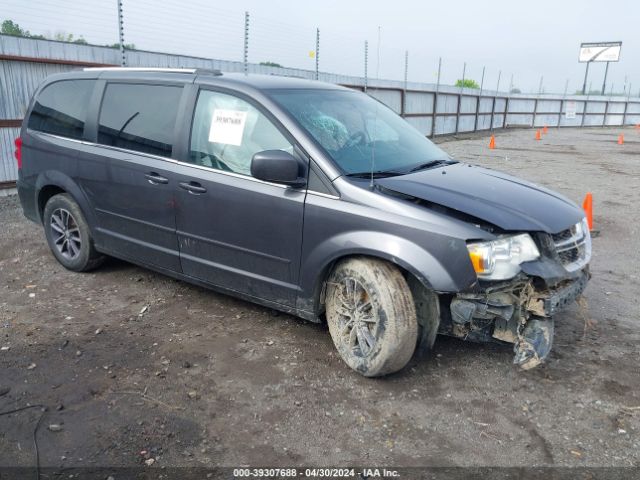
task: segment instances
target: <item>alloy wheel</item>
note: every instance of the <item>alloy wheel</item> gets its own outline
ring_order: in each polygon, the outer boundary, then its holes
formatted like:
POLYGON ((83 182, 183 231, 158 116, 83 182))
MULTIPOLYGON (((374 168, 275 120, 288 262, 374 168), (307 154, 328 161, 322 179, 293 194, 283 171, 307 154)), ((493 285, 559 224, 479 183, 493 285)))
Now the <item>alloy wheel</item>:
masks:
POLYGON ((63 208, 58 208, 52 212, 50 220, 50 226, 53 240, 56 248, 62 257, 69 260, 75 260, 80 254, 82 243, 79 228, 77 223, 72 214, 67 210, 63 208))
POLYGON ((339 341, 349 348, 352 354, 359 357, 366 357, 376 348, 379 319, 370 296, 366 289, 354 278, 346 276, 337 289, 338 300, 337 311, 339 318, 339 341))

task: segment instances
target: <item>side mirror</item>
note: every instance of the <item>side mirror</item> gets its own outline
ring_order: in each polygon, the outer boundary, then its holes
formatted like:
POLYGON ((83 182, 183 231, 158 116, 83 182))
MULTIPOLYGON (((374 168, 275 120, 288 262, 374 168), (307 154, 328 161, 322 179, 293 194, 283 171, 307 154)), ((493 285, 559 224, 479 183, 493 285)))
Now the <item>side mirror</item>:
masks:
POLYGON ((252 176, 260 180, 297 187, 305 185, 305 179, 299 176, 299 163, 296 158, 287 152, 280 150, 267 150, 256 153, 252 158, 250 171, 252 176))

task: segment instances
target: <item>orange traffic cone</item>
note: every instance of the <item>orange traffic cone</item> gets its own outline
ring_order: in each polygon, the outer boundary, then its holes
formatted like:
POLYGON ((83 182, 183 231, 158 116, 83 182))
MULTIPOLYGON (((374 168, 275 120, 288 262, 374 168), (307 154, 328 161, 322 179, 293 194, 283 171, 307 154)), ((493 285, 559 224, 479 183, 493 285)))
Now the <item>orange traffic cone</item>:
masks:
POLYGON ((622 134, 620 134, 618 138, 617 144, 618 143, 619 145, 623 145, 624 143, 624 135, 622 134))
POLYGON ((585 197, 583 203, 583 210, 585 211, 588 227, 590 231, 593 230, 593 202, 592 195, 589 191, 585 197))
POLYGON ((544 125, 542 133, 545 134, 549 133, 548 132, 548 128, 547 125, 544 125))
POLYGON ((636 124, 635 128, 638 130, 640 130, 640 124, 636 124))
POLYGON ((541 140, 541 132, 539 129, 537 131, 536 129, 535 140, 541 140))
POLYGON ((493 135, 491 135, 489 145, 489 149, 495 149, 495 136, 493 135))

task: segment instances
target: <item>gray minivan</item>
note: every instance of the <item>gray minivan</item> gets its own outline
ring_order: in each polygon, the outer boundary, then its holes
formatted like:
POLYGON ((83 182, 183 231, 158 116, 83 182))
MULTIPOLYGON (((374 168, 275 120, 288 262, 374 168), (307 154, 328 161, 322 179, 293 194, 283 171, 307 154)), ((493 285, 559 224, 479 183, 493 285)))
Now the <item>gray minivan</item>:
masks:
POLYGON ((78 272, 93 269, 108 255, 317 322, 326 320, 337 350, 348 365, 365 376, 384 375, 404 368, 416 350, 430 350, 438 333, 473 341, 513 343, 516 363, 526 369, 540 364, 551 350, 555 314, 581 294, 590 276, 591 238, 582 210, 557 193, 496 171, 456 161, 385 106, 361 92, 320 82, 272 76, 256 76, 187 69, 137 69, 103 68, 50 76, 37 90, 27 112, 15 149, 19 167, 18 189, 25 216, 41 224, 52 253, 64 267, 78 272))

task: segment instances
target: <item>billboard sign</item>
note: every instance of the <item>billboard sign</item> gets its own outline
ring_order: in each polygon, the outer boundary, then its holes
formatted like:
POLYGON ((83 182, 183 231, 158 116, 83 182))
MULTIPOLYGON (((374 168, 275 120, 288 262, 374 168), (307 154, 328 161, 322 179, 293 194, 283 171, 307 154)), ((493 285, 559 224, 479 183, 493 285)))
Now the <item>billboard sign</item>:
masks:
POLYGON ((565 118, 568 119, 575 119, 576 117, 577 108, 576 101, 572 100, 570 100, 565 102, 565 118))
POLYGON ((622 42, 601 42, 599 43, 582 43, 580 47, 579 62, 618 62, 619 60, 622 42))

